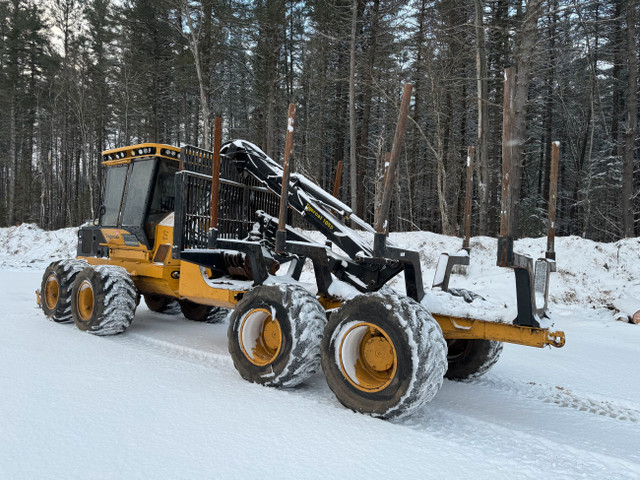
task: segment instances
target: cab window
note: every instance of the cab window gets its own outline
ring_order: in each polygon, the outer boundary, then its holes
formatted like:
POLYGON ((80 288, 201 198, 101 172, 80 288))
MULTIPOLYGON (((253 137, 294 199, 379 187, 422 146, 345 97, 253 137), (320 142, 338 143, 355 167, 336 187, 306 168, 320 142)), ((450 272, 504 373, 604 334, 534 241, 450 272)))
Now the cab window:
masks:
POLYGON ((144 221, 149 194, 150 187, 153 177, 156 159, 152 158, 134 161, 131 166, 132 170, 127 183, 126 194, 123 207, 121 222, 122 227, 133 226, 142 226, 144 221))
POLYGON ((104 208, 102 212, 100 224, 104 226, 117 226, 120 212, 121 203, 127 175, 128 165, 122 165, 118 166, 113 166, 106 168, 106 178, 103 204, 104 208))

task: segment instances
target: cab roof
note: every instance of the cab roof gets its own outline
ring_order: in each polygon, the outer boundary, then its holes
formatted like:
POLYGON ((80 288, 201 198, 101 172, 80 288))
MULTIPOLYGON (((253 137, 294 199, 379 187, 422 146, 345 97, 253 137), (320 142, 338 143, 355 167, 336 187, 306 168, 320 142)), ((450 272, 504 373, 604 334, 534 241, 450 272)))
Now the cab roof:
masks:
POLYGON ((177 147, 163 144, 153 143, 145 143, 102 151, 102 164, 106 166, 130 163, 134 158, 146 157, 150 156, 167 158, 176 161, 180 161, 179 157, 180 149, 177 147))

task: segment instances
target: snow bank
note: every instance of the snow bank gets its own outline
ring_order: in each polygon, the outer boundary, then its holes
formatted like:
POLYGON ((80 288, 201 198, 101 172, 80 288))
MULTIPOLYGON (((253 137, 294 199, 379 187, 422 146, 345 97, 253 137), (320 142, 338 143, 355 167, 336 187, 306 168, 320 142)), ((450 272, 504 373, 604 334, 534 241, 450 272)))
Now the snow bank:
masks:
MULTIPOLYGON (((626 239, 613 243, 599 243, 573 236, 556 238, 557 273, 551 274, 550 297, 551 304, 570 305, 584 305, 593 308, 604 308, 620 299, 637 299, 640 309, 640 238, 626 239)), ((470 265, 463 271, 454 270, 450 284, 451 288, 464 288, 480 294, 484 299, 468 304, 461 299, 438 291, 429 291, 434 276, 439 255, 443 252, 455 253, 461 248, 461 239, 428 232, 393 232, 389 239, 395 245, 420 251, 427 301, 433 311, 453 311, 461 315, 471 312, 478 318, 511 320, 515 313, 515 281, 512 271, 495 266, 497 239, 487 237, 474 237, 471 241, 470 265)), ((0 228, 0 268, 42 268, 55 259, 74 257, 76 253, 77 227, 47 232, 32 224, 23 224, 17 227, 0 228)), ((516 240, 515 251, 536 258, 543 257, 546 249, 546 238, 516 240)), ((404 290, 404 279, 400 276, 391 281, 391 286, 400 291, 404 290)), ((308 264, 301 280, 314 282, 313 274, 308 264)), ((324 243, 324 238, 316 231, 303 233, 314 240, 324 243)), ((372 234, 359 232, 360 237, 372 243, 372 234)))
POLYGON ((15 227, 0 228, 0 265, 3 269, 10 268, 45 268, 52 261, 64 258, 72 258, 76 256, 77 240, 77 234, 78 228, 69 228, 53 231, 46 231, 33 224, 23 224, 15 227))

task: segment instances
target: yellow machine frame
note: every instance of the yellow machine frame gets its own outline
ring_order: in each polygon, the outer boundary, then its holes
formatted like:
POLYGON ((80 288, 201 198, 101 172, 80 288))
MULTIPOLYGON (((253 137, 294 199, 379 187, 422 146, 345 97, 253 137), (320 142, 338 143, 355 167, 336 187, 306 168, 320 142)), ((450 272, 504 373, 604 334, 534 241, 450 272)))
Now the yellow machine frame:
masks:
MULTIPOLYGON (((111 228, 101 229, 106 241, 102 246, 109 248, 109 257, 78 257, 93 265, 109 264, 123 267, 129 272, 140 293, 155 294, 187 300, 201 304, 229 308, 233 308, 249 287, 242 289, 210 285, 205 279, 206 274, 199 265, 172 258, 173 226, 165 225, 161 222, 156 228, 155 243, 149 251, 144 245, 127 246, 122 236, 130 233, 123 229, 111 228)), ((440 325, 445 339, 485 339, 536 347, 552 346, 559 347, 564 346, 565 338, 563 332, 551 332, 547 329, 524 327, 507 324, 433 313, 433 316, 440 325)), ((134 158, 149 156, 146 149, 155 148, 153 155, 178 161, 177 156, 179 149, 166 145, 151 143, 146 143, 103 152, 103 165, 108 166, 130 163, 134 158), (175 156, 170 152, 176 152, 175 156)), ((337 308, 342 304, 342 299, 321 297, 319 301, 327 311, 337 308)))

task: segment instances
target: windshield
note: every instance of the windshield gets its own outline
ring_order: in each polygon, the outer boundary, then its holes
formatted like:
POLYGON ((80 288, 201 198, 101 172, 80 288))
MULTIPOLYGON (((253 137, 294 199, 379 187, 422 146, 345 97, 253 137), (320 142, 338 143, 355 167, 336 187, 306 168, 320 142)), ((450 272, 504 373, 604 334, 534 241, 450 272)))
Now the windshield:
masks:
POLYGON ((151 181, 153 177, 156 160, 154 157, 147 159, 135 161, 131 164, 131 171, 127 185, 125 201, 124 202, 121 223, 122 227, 133 226, 142 226, 145 216, 151 181))
POLYGON ((106 226, 117 226, 122 199, 127 173, 128 165, 111 166, 106 169, 106 177, 103 206, 105 207, 101 217, 101 225, 106 226))

